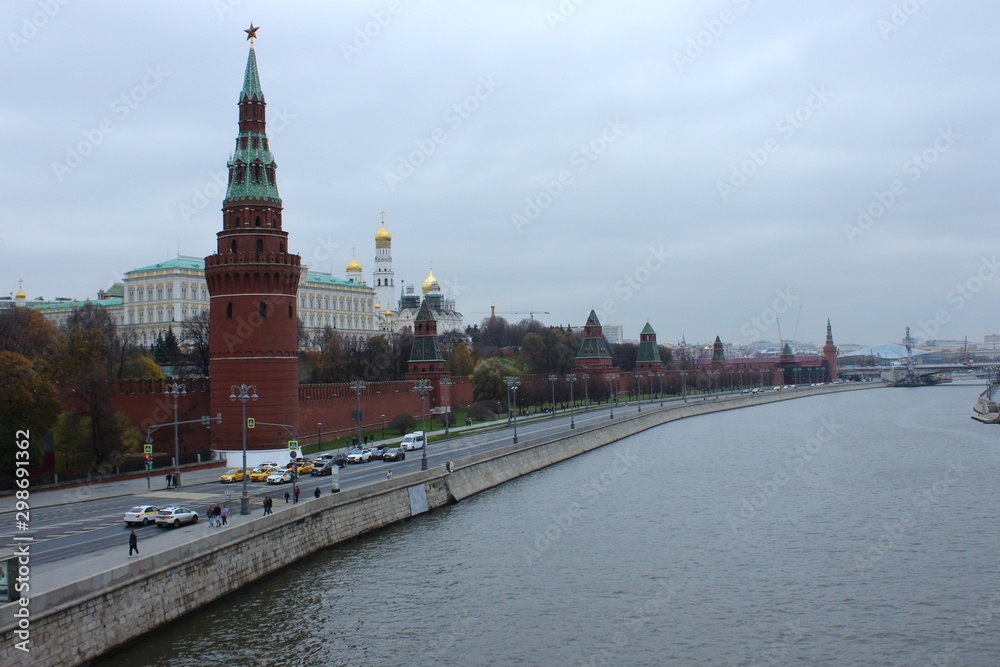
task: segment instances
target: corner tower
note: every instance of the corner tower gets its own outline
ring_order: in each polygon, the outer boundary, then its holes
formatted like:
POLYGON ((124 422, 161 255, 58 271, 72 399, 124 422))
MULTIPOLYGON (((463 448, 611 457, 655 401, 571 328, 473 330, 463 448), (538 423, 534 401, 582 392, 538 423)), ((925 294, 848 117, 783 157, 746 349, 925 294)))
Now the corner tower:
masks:
POLYGON ((826 327, 826 339, 822 352, 827 372, 826 382, 836 381, 839 377, 838 370, 837 349, 833 340, 832 330, 829 318, 826 327))
POLYGON ((300 256, 288 253, 288 234, 282 228, 282 203, 276 186, 276 167, 265 131, 265 102, 259 79, 253 39, 257 28, 246 31, 251 41, 239 103, 239 131, 233 155, 228 162, 228 185, 223 205, 223 230, 217 233, 217 252, 205 258, 205 275, 210 296, 210 413, 223 415, 222 423, 213 428, 212 448, 229 455, 242 451, 242 403, 230 399, 233 386, 255 385, 259 399, 246 404, 247 414, 261 425, 247 431, 247 450, 287 450, 288 432, 280 424, 297 433, 299 417, 297 366, 297 319, 296 296, 300 275, 300 256))

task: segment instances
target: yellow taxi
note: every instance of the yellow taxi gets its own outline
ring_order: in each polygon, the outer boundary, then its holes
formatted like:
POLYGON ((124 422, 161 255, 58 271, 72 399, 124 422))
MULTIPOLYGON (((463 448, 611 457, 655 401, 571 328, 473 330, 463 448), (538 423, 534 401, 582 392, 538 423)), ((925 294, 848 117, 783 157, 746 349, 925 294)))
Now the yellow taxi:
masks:
POLYGON ((220 483, 231 483, 243 481, 245 473, 244 468, 234 468, 220 476, 220 483))
POLYGON ((259 466, 250 472, 249 479, 252 482, 264 482, 270 474, 277 471, 278 467, 268 466, 259 466))
POLYGON ((299 459, 297 463, 299 475, 307 475, 311 473, 316 465, 312 461, 305 459, 299 459))

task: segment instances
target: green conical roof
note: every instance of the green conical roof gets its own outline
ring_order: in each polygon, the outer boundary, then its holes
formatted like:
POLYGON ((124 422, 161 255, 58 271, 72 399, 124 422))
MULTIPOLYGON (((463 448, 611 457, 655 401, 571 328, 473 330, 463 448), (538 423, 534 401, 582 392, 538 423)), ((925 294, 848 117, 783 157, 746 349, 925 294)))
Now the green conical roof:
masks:
POLYGON ((592 309, 588 318, 586 322, 585 326, 600 326, 600 323, 596 314, 595 310, 592 309))
POLYGON ((639 335, 655 335, 655 332, 651 326, 648 321, 647 322, 641 331, 639 335))
POLYGON ((247 61, 242 91, 240 99, 256 97, 263 100, 263 94, 259 77, 253 44, 251 44, 247 61))

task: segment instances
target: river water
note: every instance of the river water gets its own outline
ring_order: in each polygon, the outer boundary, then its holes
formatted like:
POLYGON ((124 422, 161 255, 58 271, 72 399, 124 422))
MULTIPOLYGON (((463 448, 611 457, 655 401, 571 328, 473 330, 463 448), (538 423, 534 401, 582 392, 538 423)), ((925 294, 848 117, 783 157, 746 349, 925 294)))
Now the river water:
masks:
POLYGON ((1000 665, 1000 483, 1000 429, 969 419, 981 382, 937 387, 878 389, 815 397, 682 420, 630 438, 389 529, 318 554, 147 637, 98 663, 113 666, 298 665, 458 665, 1000 665))

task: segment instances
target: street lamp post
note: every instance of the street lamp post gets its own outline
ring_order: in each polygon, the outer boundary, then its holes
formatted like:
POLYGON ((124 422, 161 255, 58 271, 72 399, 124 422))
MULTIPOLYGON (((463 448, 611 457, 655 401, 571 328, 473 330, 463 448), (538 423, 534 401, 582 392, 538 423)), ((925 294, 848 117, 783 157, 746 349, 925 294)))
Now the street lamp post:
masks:
POLYGON ((183 382, 178 382, 165 384, 165 395, 173 396, 174 420, 175 448, 173 483, 175 487, 180 485, 179 454, 178 407, 178 396, 187 394, 186 387, 183 382))
POLYGON ((649 394, 650 404, 652 404, 653 400, 652 384, 652 380, 655 374, 653 371, 648 371, 647 375, 649 382, 649 394))
POLYGON ((247 428, 246 405, 248 400, 256 401, 258 398, 255 385, 243 385, 232 385, 229 399, 232 401, 238 400, 241 402, 242 414, 242 466, 244 471, 243 484, 240 507, 240 515, 250 515, 249 498, 247 484, 248 479, 247 468, 247 428))
POLYGON ((729 370, 730 380, 730 388, 729 386, 730 393, 732 393, 734 389, 734 371, 731 367, 729 370))
POLYGON ((658 372, 657 375, 659 383, 659 392, 658 390, 659 397, 660 407, 663 407, 663 387, 662 383, 664 374, 662 372, 658 372))
POLYGON ((422 450, 421 470, 428 470, 427 457, 427 451, 429 438, 426 428, 425 403, 425 399, 427 395, 433 388, 431 382, 426 379, 421 379, 414 384, 413 391, 419 392, 421 403, 422 429, 423 429, 424 439, 422 450))
POLYGON ((385 422, 385 415, 381 414, 380 418, 381 426, 381 439, 384 440, 385 438, 384 434, 385 422))
POLYGON ((634 376, 636 383, 637 398, 636 402, 637 406, 637 412, 641 413, 642 409, 641 404, 641 385, 642 371, 635 371, 634 376))
POLYGON ((610 419, 613 420, 614 416, 613 410, 614 408, 614 404, 617 400, 617 382, 619 374, 615 373, 611 373, 606 376, 612 383, 612 393, 609 401, 610 407, 610 419))
POLYGON ((358 446, 361 447, 362 437, 363 418, 362 416, 360 398, 362 391, 368 386, 363 381, 358 380, 350 382, 349 387, 351 390, 355 391, 357 398, 357 409, 356 418, 358 426, 358 446))
POLYGON ((574 415, 575 411, 575 406, 573 400, 573 393, 574 385, 577 380, 577 376, 574 374, 568 374, 564 377, 569 384, 570 392, 571 423, 570 426, 571 429, 575 429, 574 415))
POLYGON ((449 378, 443 378, 439 381, 441 386, 446 387, 445 393, 446 401, 445 410, 444 414, 445 418, 445 436, 448 440, 450 436, 449 430, 450 420, 450 390, 447 388, 455 383, 449 378))
POLYGON ((588 380, 590 379, 590 375, 588 373, 584 373, 580 375, 584 382, 585 386, 585 411, 589 411, 589 389, 588 380))
POLYGON ((319 447, 321 440, 322 426, 322 422, 318 422, 317 425, 317 450, 319 447))
POLYGON ((513 413, 513 444, 517 444, 518 440, 516 428, 516 418, 517 414, 516 407, 516 391, 521 385, 521 379, 515 376, 505 376, 504 381, 508 388, 508 401, 509 413, 513 413), (513 409, 510 408, 510 392, 513 392, 513 409))
POLYGON ((682 397, 684 402, 687 403, 686 392, 686 383, 687 371, 681 370, 679 373, 681 377, 682 387, 682 397))
POLYGON ((555 405, 555 383, 558 379, 558 376, 554 374, 551 374, 547 377, 551 384, 552 392, 552 418, 555 418, 555 414, 556 410, 555 405))

